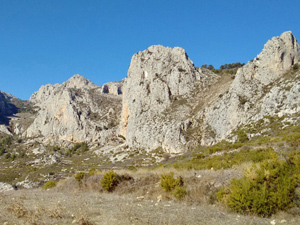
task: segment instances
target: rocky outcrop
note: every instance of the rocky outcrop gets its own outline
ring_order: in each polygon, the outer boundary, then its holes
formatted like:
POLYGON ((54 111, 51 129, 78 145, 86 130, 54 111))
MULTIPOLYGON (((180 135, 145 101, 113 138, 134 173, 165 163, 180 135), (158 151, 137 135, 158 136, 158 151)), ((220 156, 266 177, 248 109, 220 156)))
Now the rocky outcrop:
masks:
POLYGON ((242 125, 250 122, 254 120, 260 119, 267 115, 282 115, 288 113, 292 113, 299 112, 299 102, 300 96, 299 89, 299 81, 294 76, 293 80, 284 77, 285 72, 291 69, 293 65, 300 61, 300 48, 296 39, 291 32, 285 32, 279 37, 274 37, 266 43, 261 53, 252 61, 237 71, 236 76, 228 92, 224 93, 223 97, 210 106, 205 111, 204 125, 212 130, 214 135, 208 138, 202 140, 202 144, 210 144, 227 137, 233 130, 242 125), (287 84, 290 88, 285 88, 287 84))
MULTIPOLYGON (((0 91, 0 124, 8 125, 9 121, 9 116, 13 116, 16 112, 17 114, 18 109, 12 102, 13 99, 15 99, 17 98, 7 93, 0 91)), ((2 128, 1 130, 3 130, 2 128)))
POLYGON ((123 103, 120 133, 126 137, 126 141, 129 146, 139 146, 152 149, 163 146, 166 151, 173 152, 183 151, 185 142, 181 130, 182 123, 186 118, 191 110, 189 106, 184 104, 186 100, 193 92, 198 91, 208 84, 215 82, 217 75, 213 74, 205 74, 199 69, 195 68, 193 63, 188 57, 184 49, 177 47, 171 48, 160 46, 150 46, 147 50, 135 54, 132 58, 128 73, 123 90, 123 103))
POLYGON ((18 107, 13 101, 13 97, 0 91, 0 113, 3 124, 0 128, 2 132, 15 134, 30 138, 40 138, 43 142, 56 144, 67 142, 80 142, 101 143, 106 145, 119 134, 126 138, 126 146, 148 149, 162 148, 167 152, 182 152, 195 145, 210 145, 231 136, 235 130, 244 125, 252 123, 268 116, 281 116, 299 113, 300 109, 300 71, 294 68, 300 59, 300 48, 298 42, 291 32, 285 32, 279 37, 275 37, 268 41, 260 54, 237 71, 235 76, 225 73, 219 75, 205 68, 196 68, 183 49, 178 47, 172 48, 156 45, 136 54, 132 57, 127 77, 123 81, 107 83, 100 87, 80 75, 75 75, 63 84, 47 85, 43 86, 31 96, 30 103, 18 102, 26 112, 11 119, 8 130, 8 116, 13 115, 18 107))
POLYGON ((50 85, 42 86, 38 92, 34 93, 30 99, 40 109, 34 121, 23 135, 26 137, 43 137, 45 142, 61 142, 65 141, 72 142, 80 142, 84 141, 91 142, 104 142, 114 136, 119 122, 118 117, 121 107, 121 97, 102 94, 100 87, 80 75, 75 75, 63 84, 50 85))
POLYGON ((113 82, 105 83, 101 88, 101 92, 105 94, 119 95, 123 95, 122 94, 123 85, 124 81, 120 81, 118 82, 113 82))
POLYGON ((127 77, 124 86, 122 115, 120 133, 126 137, 126 141, 129 146, 138 146, 150 149, 160 147, 169 152, 177 152, 186 150, 191 145, 198 144, 209 145, 226 138, 241 125, 260 119, 267 115, 281 115, 299 112, 299 80, 297 75, 292 78, 288 78, 284 76, 300 58, 300 48, 298 42, 291 32, 285 32, 279 37, 275 37, 266 43, 261 53, 253 60, 238 70, 234 79, 229 80, 204 69, 194 67, 182 48, 166 48, 162 46, 152 46, 146 50, 135 54, 132 58, 127 77))

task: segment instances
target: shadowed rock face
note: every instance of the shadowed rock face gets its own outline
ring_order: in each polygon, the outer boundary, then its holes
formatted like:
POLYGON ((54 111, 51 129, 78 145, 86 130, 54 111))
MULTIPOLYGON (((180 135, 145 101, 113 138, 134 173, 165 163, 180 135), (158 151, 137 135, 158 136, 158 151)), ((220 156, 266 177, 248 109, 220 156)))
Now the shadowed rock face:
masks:
POLYGON ((10 101, 15 97, 9 94, 0 91, 0 124, 8 125, 9 123, 9 116, 13 116, 16 112, 17 114, 18 108, 10 101))
POLYGON ((110 94, 118 96, 118 95, 122 95, 123 83, 123 81, 118 81, 120 82, 111 82, 104 84, 101 88, 101 92, 105 94, 110 94))

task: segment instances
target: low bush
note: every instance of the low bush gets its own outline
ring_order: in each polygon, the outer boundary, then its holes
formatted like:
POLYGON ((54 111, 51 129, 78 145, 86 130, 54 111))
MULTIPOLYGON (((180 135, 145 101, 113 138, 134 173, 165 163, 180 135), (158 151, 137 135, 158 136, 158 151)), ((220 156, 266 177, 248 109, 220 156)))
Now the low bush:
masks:
POLYGON ((101 182, 103 189, 104 189, 109 192, 112 192, 118 184, 117 175, 113 170, 112 170, 108 171, 108 172, 104 174, 103 179, 102 178, 101 182))
POLYGON ((251 176, 247 176, 247 173, 242 179, 233 179, 228 187, 220 190, 217 195, 219 200, 226 204, 231 210, 242 213, 255 214, 264 217, 269 217, 280 210, 285 210, 295 205, 298 199, 298 195, 296 191, 297 186, 300 184, 300 159, 299 154, 294 154, 285 161, 276 159, 266 160, 253 168, 254 172, 251 176))
POLYGON ((217 170, 220 169, 225 169, 230 168, 234 165, 239 165, 245 162, 254 162, 256 163, 261 162, 266 159, 275 158, 277 157, 277 153, 270 147, 268 148, 263 148, 252 150, 241 150, 237 152, 232 152, 228 153, 226 152, 223 154, 210 157, 203 157, 203 155, 197 156, 188 161, 179 162, 175 162, 171 164, 165 165, 165 167, 172 167, 179 170, 186 169, 190 170, 193 169, 197 170, 208 169, 212 168, 217 170))
POLYGON ((178 186, 176 186, 173 192, 173 196, 178 200, 182 200, 187 194, 187 190, 186 192, 185 188, 178 186))
POLYGON ((180 176, 175 179, 174 177, 174 173, 172 172, 168 173, 170 174, 162 174, 160 177, 160 185, 163 190, 168 192, 172 191, 177 187, 179 187, 183 185, 183 180, 180 176))
POLYGON ((43 187, 43 189, 48 190, 46 189, 50 189, 56 186, 56 181, 55 180, 51 180, 46 183, 45 184, 43 187))
POLYGON ((91 176, 96 174, 97 172, 98 171, 94 168, 92 168, 88 171, 90 172, 87 174, 91 176))
POLYGON ((77 173, 74 177, 77 181, 78 183, 82 183, 83 178, 86 176, 86 173, 82 172, 77 173))
POLYGON ((70 157, 74 154, 78 154, 83 153, 89 150, 88 147, 87 143, 85 142, 81 142, 83 143, 77 143, 71 148, 67 150, 65 154, 70 157))
POLYGON ((245 131, 246 130, 239 130, 237 133, 237 142, 242 143, 244 143, 249 140, 249 139, 245 131))

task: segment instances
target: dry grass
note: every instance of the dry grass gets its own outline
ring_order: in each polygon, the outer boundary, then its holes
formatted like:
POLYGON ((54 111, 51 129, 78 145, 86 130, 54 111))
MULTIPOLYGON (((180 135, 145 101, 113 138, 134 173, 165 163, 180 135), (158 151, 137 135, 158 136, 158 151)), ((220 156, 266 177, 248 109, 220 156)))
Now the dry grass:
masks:
POLYGON ((22 190, 4 193, 6 194, 1 195, 0 212, 0 223, 13 224, 116 224, 213 224, 269 224, 274 219, 279 222, 285 220, 287 224, 299 224, 300 220, 299 217, 292 217, 287 214, 280 214, 278 217, 269 219, 247 216, 241 216, 236 214, 232 214, 214 205, 189 205, 168 200, 164 200, 160 202, 149 200, 139 200, 131 195, 124 195, 110 194, 95 192, 82 192, 78 191, 70 192, 49 190, 51 191, 33 190, 22 190))
MULTIPOLYGON (((9 192, 0 195, 0 214, 1 218, 0 223, 4 222, 20 224, 85 224, 222 224, 237 224, 242 221, 239 216, 225 212, 211 204, 216 204, 215 193, 221 186, 225 185, 233 178, 241 175, 235 170, 225 170, 213 171, 209 170, 199 171, 176 171, 173 169, 160 168, 154 171, 145 169, 141 169, 136 171, 124 170, 120 170, 116 171, 119 176, 120 181, 113 194, 108 194, 104 192, 101 186, 101 180, 106 171, 97 172, 89 176, 84 176, 83 180, 79 182, 73 177, 62 180, 58 182, 56 187, 47 191, 38 190, 9 192), (184 181, 184 187, 188 193, 180 203, 176 201, 172 195, 163 191, 160 186, 160 175, 165 173, 174 172, 175 176, 182 176, 184 181)), ((258 218, 245 217, 250 225, 254 220, 256 224, 265 224, 265 220, 258 218)))
POLYGON ((0 194, 0 224, 7 222, 6 224, 78 224, 82 225, 101 224, 269 224, 273 220, 288 224, 300 224, 300 214, 292 210, 290 213, 281 213, 270 219, 239 215, 230 213, 223 208, 216 202, 215 193, 223 186, 228 184, 233 177, 238 177, 242 175, 243 169, 247 169, 250 165, 242 165, 241 167, 229 170, 178 171, 163 168, 153 171, 154 170, 141 169, 137 171, 121 170, 116 171, 119 176, 120 181, 113 193, 106 193, 101 186, 101 180, 103 175, 107 171, 96 172, 96 174, 85 176, 80 183, 73 177, 59 181, 56 187, 47 191, 42 189, 22 190, 8 192, 0 194), (160 175, 165 174, 173 171, 175 176, 182 176, 184 183, 183 187, 187 190, 187 194, 181 202, 177 201, 170 193, 164 192, 160 186, 160 175))

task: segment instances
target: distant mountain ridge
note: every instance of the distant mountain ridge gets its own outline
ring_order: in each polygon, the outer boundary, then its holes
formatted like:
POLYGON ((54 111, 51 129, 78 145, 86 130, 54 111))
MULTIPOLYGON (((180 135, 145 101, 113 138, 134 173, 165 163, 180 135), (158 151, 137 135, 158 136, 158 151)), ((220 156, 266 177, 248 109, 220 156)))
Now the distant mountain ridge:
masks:
MULTIPOLYGON (((11 134, 26 138, 32 138, 44 143, 61 144, 75 143, 84 141, 94 146, 112 145, 122 147, 152 149, 161 148, 167 152, 183 152, 196 145, 210 145, 225 139, 231 141, 235 140, 236 136, 234 132, 241 127, 269 116, 296 115, 300 110, 300 72, 297 67, 300 60, 300 47, 292 32, 288 31, 268 41, 260 54, 237 71, 236 75, 217 74, 205 68, 196 68, 183 49, 178 47, 172 48, 156 45, 136 54, 132 57, 127 77, 123 81, 107 83, 100 87, 83 77, 77 74, 62 84, 45 85, 32 95, 29 101, 24 105, 13 103, 14 97, 0 91, 0 107, 1 123, 6 126, 11 134), (10 115, 16 118, 9 119, 10 115)), ((255 133, 247 135, 260 135, 255 133)))

